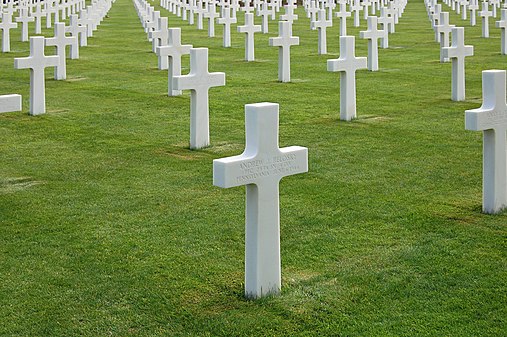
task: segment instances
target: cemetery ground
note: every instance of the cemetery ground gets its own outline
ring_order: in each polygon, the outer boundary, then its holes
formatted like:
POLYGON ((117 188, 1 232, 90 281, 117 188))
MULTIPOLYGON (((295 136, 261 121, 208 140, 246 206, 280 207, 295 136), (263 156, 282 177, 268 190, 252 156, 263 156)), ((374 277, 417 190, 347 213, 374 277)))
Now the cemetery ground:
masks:
MULTIPOLYGON (((210 71, 226 72, 226 86, 210 89, 210 148, 189 150, 189 91, 178 97, 167 97, 167 71, 161 71, 130 0, 117 0, 87 47, 80 49, 80 60, 67 60, 67 81, 54 81, 52 68, 46 71, 47 114, 35 117, 28 115, 29 71, 13 69, 13 57, 27 57, 29 44, 19 42, 20 28, 12 32, 10 53, 0 54, 0 94, 23 94, 23 112, 0 114, 0 335, 117 335, 121 336, 186 335, 370 335, 498 336, 507 334, 507 214, 482 215, 482 133, 464 130, 464 111, 481 106, 481 70, 507 69, 507 57, 500 55, 500 32, 491 20, 490 39, 481 38, 480 20, 474 28, 451 11, 451 23, 466 27, 465 42, 475 47, 475 55, 466 59, 466 102, 451 102, 451 63, 439 63, 439 47, 421 0, 409 2, 394 34, 389 35, 389 49, 379 49, 379 72, 357 71, 357 119, 351 122, 339 121, 339 75, 326 71, 326 60, 339 57, 338 20, 328 31, 328 55, 317 55, 317 35, 300 7, 292 35, 300 37, 300 46, 292 46, 291 84, 277 82, 278 48, 268 47, 268 37, 277 36, 277 21, 270 21, 270 34, 255 33, 255 62, 244 62, 244 35, 232 30, 232 48, 222 48, 222 26, 216 25, 216 38, 207 38, 207 31, 190 26, 152 2, 169 20, 169 27, 182 27, 182 42, 209 49, 210 71), (221 189, 212 185, 212 160, 242 153, 245 144, 244 105, 263 101, 280 103, 280 146, 301 145, 309 148, 309 173, 284 178, 280 184, 282 295, 253 301, 244 299, 244 188, 221 189)), ((349 18, 348 35, 356 35, 356 56, 367 55, 367 41, 357 38, 367 21, 356 29, 349 18)), ((188 72, 188 56, 183 58, 183 74, 188 72)), ((243 22, 242 13, 238 13, 238 25, 243 22)), ((48 46, 46 55, 55 54, 48 46)))

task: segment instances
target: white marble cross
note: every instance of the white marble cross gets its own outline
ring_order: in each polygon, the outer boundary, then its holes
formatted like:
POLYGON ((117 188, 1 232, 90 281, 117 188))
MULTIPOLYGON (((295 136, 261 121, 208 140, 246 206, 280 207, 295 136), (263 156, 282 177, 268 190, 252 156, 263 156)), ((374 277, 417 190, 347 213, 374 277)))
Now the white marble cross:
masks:
POLYGON ((175 76, 173 79, 173 87, 177 90, 191 90, 190 149, 199 149, 210 145, 209 130, 209 97, 208 92, 211 87, 221 86, 225 86, 225 73, 221 72, 209 73, 208 68, 208 48, 192 48, 190 51, 190 74, 182 76, 175 76))
MULTIPOLYGON (((71 46, 74 48, 78 48, 78 44, 77 37, 67 37, 65 34, 65 23, 61 22, 57 22, 54 26, 54 37, 45 39, 46 46, 52 46, 56 47, 56 53, 60 58, 59 65, 55 69, 54 80, 66 80, 66 46, 71 46)), ((77 58, 79 57, 78 53, 74 53, 73 57, 77 58)))
POLYGON ((197 0, 196 5, 197 5, 195 9, 194 10, 195 13, 197 13, 197 29, 199 30, 203 30, 203 16, 206 11, 203 7, 203 1, 199 0, 197 0))
POLYGON ((327 19, 328 21, 332 21, 333 17, 333 10, 335 9, 336 5, 335 1, 333 0, 328 0, 323 3, 324 10, 325 9, 327 12, 327 19))
POLYGON ((506 135, 507 123, 506 82, 506 70, 489 70, 482 73, 482 82, 483 102, 481 108, 465 111, 465 128, 468 130, 479 131, 483 131, 483 212, 492 214, 500 212, 507 207, 507 139, 506 135))
POLYGON ((488 10, 488 1, 487 3, 486 1, 482 3, 482 11, 478 12, 479 16, 481 16, 482 20, 482 37, 484 38, 488 38, 489 36, 489 17, 491 17, 493 13, 491 13, 493 12, 488 10))
POLYGON ((283 177, 308 171, 308 148, 297 146, 279 148, 278 141, 278 104, 272 103, 260 103, 245 105, 246 146, 244 151, 241 155, 213 160, 213 184, 218 187, 227 188, 246 185, 245 259, 245 297, 250 298, 256 298, 279 293, 281 288, 280 229, 279 190, 279 182, 283 177))
POLYGON ((327 54, 327 36, 326 32, 327 28, 332 26, 332 20, 326 20, 326 11, 327 10, 323 9, 318 11, 318 21, 311 21, 311 29, 315 30, 316 28, 318 31, 318 55, 327 54))
POLYGON ((467 20, 467 12, 468 0, 463 0, 460 5, 462 6, 461 17, 462 20, 467 20))
POLYGON ((164 69, 168 69, 168 96, 176 96, 181 95, 181 90, 175 90, 173 82, 173 77, 181 75, 181 56, 184 55, 190 54, 191 45, 181 45, 181 28, 177 27, 178 28, 169 28, 168 33, 168 45, 157 47, 157 54, 161 60, 159 64, 168 66, 164 69))
POLYGON ((313 0, 309 2, 309 5, 307 9, 307 17, 311 18, 310 19, 310 22, 316 21, 317 19, 317 14, 319 10, 319 8, 316 3, 315 0, 313 0))
POLYGON ((340 20, 340 28, 339 35, 342 36, 346 36, 347 34, 347 27, 346 18, 351 16, 351 13, 347 11, 345 2, 340 2, 340 11, 336 12, 335 14, 340 20))
POLYGON ((48 56, 44 56, 44 37, 40 36, 30 37, 30 56, 23 58, 14 58, 14 69, 23 69, 30 68, 30 114, 34 115, 45 114, 45 82, 44 69, 47 67, 54 67, 58 66, 60 58, 58 55, 48 56))
POLYGON ((444 57, 443 48, 449 47, 450 40, 449 35, 455 26, 449 24, 449 12, 440 12, 440 20, 439 25, 435 26, 436 33, 439 37, 438 41, 440 42, 440 63, 448 62, 449 60, 444 57))
POLYGON ((230 28, 231 24, 235 24, 237 23, 237 19, 235 17, 231 17, 231 9, 227 7, 226 7, 222 9, 222 17, 217 20, 218 24, 220 24, 224 25, 223 38, 223 47, 231 47, 231 30, 230 28))
POLYGON ((255 61, 254 46, 254 34, 261 31, 261 25, 254 25, 254 14, 245 12, 245 25, 237 27, 237 31, 241 33, 245 33, 245 61, 255 61))
POLYGON ((471 0, 469 5, 468 8, 470 12, 470 24, 471 26, 475 26, 476 24, 476 12, 479 8, 478 4, 478 0, 471 0))
POLYGON ((279 47, 278 68, 278 80, 282 82, 290 82, 290 47, 293 45, 299 45, 299 37, 292 37, 292 26, 291 22, 285 21, 279 21, 279 36, 269 38, 269 45, 272 46, 279 47))
POLYGON ((507 9, 501 9, 501 20, 497 21, 496 22, 496 27, 501 29, 501 54, 506 55, 507 55, 507 36, 506 32, 507 28, 507 9))
MULTIPOLYGON (((152 41, 152 50, 155 54, 157 51, 157 47, 164 46, 168 44, 168 38, 169 34, 168 27, 168 17, 158 17, 158 29, 149 32, 149 35, 152 41)), ((167 64, 162 68, 159 62, 159 69, 168 69, 167 68, 167 64)), ((159 60, 160 62, 160 57, 159 60)))
POLYGON ((236 19, 237 17, 236 12, 240 10, 241 6, 239 5, 239 1, 237 0, 231 0, 230 2, 231 14, 231 18, 235 18, 236 19))
POLYGON ((150 33, 156 30, 158 30, 159 27, 158 27, 160 15, 160 11, 153 11, 147 20, 144 24, 145 28, 145 33, 146 31, 148 39, 150 42, 152 41, 150 33))
POLYGON ((377 23, 381 24, 383 29, 388 31, 390 34, 395 32, 395 18, 391 15, 388 9, 384 7, 380 7, 380 16, 377 23))
MULTIPOLYGON (((67 32, 72 36, 78 37, 79 39, 79 46, 83 47, 88 45, 87 44, 87 27, 79 24, 79 19, 77 14, 71 14, 69 18, 69 25, 70 26, 66 27, 66 32, 67 32)), ((71 55, 73 55, 73 51, 71 46, 71 55)))
POLYGON ((194 15, 196 8, 197 10, 197 5, 196 0, 189 0, 188 11, 189 11, 187 17, 189 25, 194 25, 194 15))
POLYGON ((10 30, 13 29, 17 28, 17 23, 13 23, 12 20, 12 15, 8 13, 4 13, 2 16, 2 20, 0 23, 0 28, 2 31, 2 52, 10 52, 10 30))
POLYGON ((21 40, 23 42, 29 41, 28 40, 29 35, 28 30, 28 23, 30 22, 34 22, 34 18, 28 15, 28 10, 27 8, 22 10, 21 9, 19 17, 15 18, 16 22, 21 22, 22 27, 21 40))
POLYGON ((454 27, 452 30, 452 42, 451 47, 442 48, 444 58, 449 58, 452 62, 452 101, 461 101, 465 100, 465 57, 474 55, 474 46, 469 46, 464 44, 464 27, 454 27))
POLYGON ((21 111, 22 109, 22 99, 21 95, 16 94, 12 94, 10 95, 0 95, 0 113, 10 112, 21 111))
POLYGON ((364 39, 368 39, 368 69, 371 71, 378 71, 379 68, 378 63, 378 38, 384 38, 388 34, 386 30, 378 30, 378 26, 377 22, 378 18, 375 16, 368 16, 367 20, 367 24, 368 30, 360 32, 360 37, 364 39))
POLYGON ((298 20, 298 15, 294 14, 294 6, 284 5, 285 12, 286 13, 280 16, 280 20, 286 21, 291 23, 291 25, 293 21, 298 20))
POLYGON ((204 17, 208 19, 208 37, 214 37, 215 35, 215 19, 219 17, 220 16, 216 11, 216 7, 214 1, 213 1, 208 4, 208 10, 204 13, 204 17))
POLYGON ((362 7, 359 0, 352 0, 350 6, 351 12, 354 12, 354 27, 359 27, 360 25, 360 15, 359 11, 363 8, 362 7))
POLYGON ((367 57, 355 57, 355 36, 342 36, 340 39, 340 57, 337 59, 333 59, 327 60, 327 70, 333 72, 340 72, 340 119, 342 120, 349 121, 356 118, 356 81, 355 72, 359 69, 367 69, 367 57))
POLYGON ((35 6, 35 11, 32 11, 31 15, 35 18, 35 34, 41 34, 42 31, 41 26, 42 21, 42 17, 46 15, 44 11, 42 10, 41 3, 37 3, 35 6))
POLYGON ((269 8, 267 1, 263 1, 257 15, 262 17, 261 32, 265 34, 269 33, 269 27, 268 20, 274 10, 273 8, 269 8))
POLYGON ((241 11, 246 12, 244 13, 249 13, 254 10, 254 7, 251 6, 251 0, 245 0, 243 1, 244 5, 245 6, 241 7, 241 11))

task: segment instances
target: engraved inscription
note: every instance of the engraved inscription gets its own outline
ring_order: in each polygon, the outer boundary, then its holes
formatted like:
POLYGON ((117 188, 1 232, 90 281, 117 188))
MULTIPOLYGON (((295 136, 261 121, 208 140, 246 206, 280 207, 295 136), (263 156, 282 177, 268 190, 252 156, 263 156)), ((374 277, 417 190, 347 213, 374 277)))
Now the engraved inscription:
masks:
POLYGON ((496 126, 503 126, 507 125, 507 109, 502 110, 498 109, 489 112, 488 111, 482 124, 486 127, 490 128, 494 128, 496 126))
POLYGON ((295 163, 297 158, 295 154, 287 154, 285 155, 277 156, 260 160, 258 159, 244 162, 240 164, 241 174, 235 179, 239 183, 247 183, 256 179, 265 178, 272 176, 279 177, 284 176, 299 170, 299 166, 295 163))

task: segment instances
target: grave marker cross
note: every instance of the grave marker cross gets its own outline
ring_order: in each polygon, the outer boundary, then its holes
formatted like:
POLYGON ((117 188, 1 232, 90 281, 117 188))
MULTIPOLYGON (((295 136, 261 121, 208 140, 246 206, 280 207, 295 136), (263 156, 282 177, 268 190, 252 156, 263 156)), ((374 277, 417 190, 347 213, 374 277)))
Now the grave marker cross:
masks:
POLYGON ((479 16, 481 16, 482 20, 482 37, 487 38, 489 37, 489 18, 493 15, 492 11, 488 11, 488 2, 484 1, 482 4, 482 11, 479 12, 479 16))
POLYGON ((290 82, 290 47, 293 45, 299 45, 299 37, 292 37, 292 24, 287 21, 279 21, 279 36, 269 38, 269 45, 279 47, 278 68, 278 80, 282 82, 290 82))
POLYGON ((209 145, 209 97, 208 92, 211 87, 221 86, 225 86, 225 73, 220 72, 208 73, 208 48, 192 48, 190 51, 190 74, 183 76, 175 76, 173 79, 173 87, 177 90, 182 90, 191 89, 190 146, 191 149, 199 149, 209 145))
POLYGON ((346 10, 346 6, 345 2, 340 2, 340 11, 336 12, 335 14, 340 20, 340 30, 339 32, 340 36, 346 36, 347 34, 347 27, 346 18, 351 16, 351 13, 346 10))
MULTIPOLYGON (((158 45, 159 46, 164 46, 168 44, 168 34, 169 36, 168 27, 168 18, 166 17, 159 17, 158 20, 158 29, 149 32, 149 35, 152 40, 152 50, 155 54, 157 50, 158 45)), ((167 69, 165 64, 166 68, 161 68, 159 62, 159 69, 167 69)))
POLYGON ((40 36, 30 37, 30 56, 23 58, 14 58, 14 68, 19 69, 23 69, 30 68, 30 114, 34 115, 45 114, 45 84, 44 69, 47 67, 56 67, 59 63, 60 58, 56 55, 50 56, 44 56, 44 37, 40 36))
POLYGON ((507 28, 507 9, 502 9, 501 12, 501 19, 500 21, 496 21, 496 27, 501 29, 501 54, 506 55, 507 55, 507 36, 506 32, 507 28))
POLYGON ((17 23, 13 23, 12 20, 12 15, 9 13, 4 13, 2 16, 2 20, 0 23, 0 28, 2 31, 2 52, 10 52, 10 29, 11 29, 17 28, 17 23))
POLYGON ((318 29, 318 54, 322 55, 323 54, 327 54, 327 37, 326 32, 327 28, 332 26, 332 20, 326 20, 326 10, 323 9, 318 11, 318 21, 312 21, 311 26, 313 30, 318 29))
POLYGON ((261 32, 266 35, 269 31, 269 27, 268 22, 269 16, 273 13, 271 12, 275 10, 272 8, 270 9, 266 0, 262 2, 261 7, 258 11, 257 15, 262 17, 261 32))
POLYGON ((452 30, 452 42, 451 47, 442 48, 444 58, 448 58, 452 60, 452 100, 457 101, 461 101, 465 100, 465 57, 473 55, 474 47, 470 46, 464 44, 464 27, 454 27, 452 30))
MULTIPOLYGON (((69 18, 69 25, 70 26, 66 27, 66 32, 70 33, 71 36, 79 37, 79 46, 83 47, 88 45, 87 44, 87 27, 79 24, 79 19, 77 14, 71 14, 69 18)), ((73 54, 73 50, 71 47, 71 55, 73 54)))
POLYGON ((21 22, 22 26, 21 41, 24 42, 28 41, 29 34, 28 33, 28 23, 33 21, 36 20, 32 17, 28 15, 28 10, 29 9, 25 8, 21 10, 20 11, 20 16, 16 18, 16 22, 21 22))
POLYGON ((214 37, 215 35, 215 19, 221 16, 216 12, 216 7, 214 1, 213 1, 208 4, 208 8, 207 12, 204 13, 204 17, 208 19, 208 37, 214 37))
MULTIPOLYGON (((46 46, 56 46, 56 53, 60 58, 59 65, 55 69, 54 80, 66 80, 66 46, 69 45, 74 48, 78 48, 78 44, 77 37, 67 37, 65 34, 65 23, 61 22, 57 22, 54 26, 54 37, 45 39, 46 46)), ((74 53, 73 57, 77 58, 79 57, 78 53, 74 53)))
POLYGON ((279 189, 279 182, 283 177, 308 171, 308 152, 307 148, 296 146, 278 148, 278 104, 270 103, 247 104, 245 108, 246 130, 246 146, 242 155, 213 160, 213 185, 225 188, 246 185, 245 264, 245 295, 249 298, 256 298, 279 293, 281 286, 279 189))
POLYGON ((507 139, 506 135, 507 123, 506 82, 506 70, 489 70, 482 73, 482 81, 483 102, 481 108, 465 111, 465 128, 468 130, 479 131, 483 131, 483 212, 493 214, 499 212, 507 206, 507 139))
POLYGON ((293 21, 298 20, 298 15, 294 14, 294 6, 285 5, 284 7, 285 11, 285 14, 281 15, 280 18, 281 20, 290 22, 292 24, 293 21))
POLYGON ((340 39, 340 57, 337 59, 331 59, 327 61, 327 70, 333 72, 340 72, 340 119, 347 121, 356 118, 356 81, 355 74, 356 70, 367 68, 367 57, 355 57, 355 36, 342 36, 340 39))
POLYGON ((35 11, 33 11, 31 15, 35 18, 35 34, 41 34, 42 31, 41 26, 42 21, 42 17, 46 15, 42 9, 41 4, 42 3, 37 3, 35 6, 35 11))
POLYGON ((471 26, 475 26, 476 24, 476 12, 479 8, 478 4, 478 0, 471 0, 469 5, 468 8, 470 12, 470 24, 471 26))
POLYGON ((241 33, 245 33, 245 61, 255 61, 254 50, 254 34, 261 31, 261 25, 254 25, 254 14, 245 12, 245 25, 237 27, 237 31, 241 33))
POLYGON ((237 19, 235 17, 231 17, 231 9, 227 7, 226 7, 222 9, 222 17, 217 20, 218 23, 224 25, 223 38, 223 47, 231 47, 231 32, 230 28, 231 24, 233 24, 237 23, 237 19))
POLYGON ((444 57, 443 48, 449 47, 449 35, 451 31, 455 26, 449 24, 449 12, 440 12, 440 20, 439 25, 435 26, 436 33, 439 38, 437 39, 440 43, 440 63, 448 62, 449 60, 444 57))
POLYGON ((168 69, 168 96, 176 96, 181 95, 181 90, 175 90, 173 86, 173 77, 181 75, 181 56, 189 54, 192 47, 192 45, 181 45, 181 28, 168 28, 168 45, 157 47, 157 54, 161 60, 159 64, 168 66, 164 69, 168 69))
POLYGON ((10 95, 0 95, 0 113, 19 111, 23 110, 22 109, 22 99, 21 95, 16 94, 12 94, 10 95))
POLYGON ((364 39, 368 39, 368 69, 371 71, 378 71, 378 39, 383 38, 388 34, 386 30, 378 30, 378 18, 375 16, 367 16, 367 24, 368 30, 360 32, 360 37, 364 39))

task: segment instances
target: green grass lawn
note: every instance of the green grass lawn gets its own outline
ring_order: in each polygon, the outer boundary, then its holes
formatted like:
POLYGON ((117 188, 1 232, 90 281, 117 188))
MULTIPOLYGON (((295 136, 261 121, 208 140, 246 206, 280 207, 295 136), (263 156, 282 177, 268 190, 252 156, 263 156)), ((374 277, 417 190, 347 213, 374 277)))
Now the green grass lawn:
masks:
MULTIPOLYGON (((0 54, 0 94, 23 94, 23 112, 0 114, 0 336, 120 336, 315 335, 376 336, 380 335, 497 336, 507 335, 507 214, 482 215, 482 133, 464 130, 464 110, 481 106, 481 70, 506 69, 507 57, 500 55, 500 32, 491 20, 491 39, 482 39, 480 21, 474 28, 451 12, 451 23, 466 27, 465 42, 475 46, 475 56, 466 59, 467 101, 451 102, 451 65, 439 63, 439 50, 422 0, 409 2, 387 49, 379 49, 379 72, 357 71, 357 119, 347 123, 339 120, 339 75, 326 71, 326 60, 339 57, 338 22, 328 31, 328 55, 317 55, 317 34, 300 8, 293 30, 301 44, 292 48, 292 83, 277 83, 277 48, 268 47, 268 37, 277 35, 277 22, 270 22, 270 34, 256 34, 256 62, 244 62, 244 36, 233 29, 232 48, 222 48, 222 27, 217 25, 215 39, 162 9, 171 27, 182 26, 182 42, 209 48, 210 71, 226 72, 226 86, 210 89, 211 148, 189 151, 189 91, 178 97, 167 97, 167 72, 157 70, 157 61, 130 0, 117 0, 78 60, 67 60, 67 81, 52 81, 52 68, 47 70, 46 92, 47 114, 35 117, 28 116, 29 70, 14 70, 12 58, 28 56, 28 43, 18 42, 20 29, 12 32, 12 53, 0 54), (221 189, 212 185, 212 159, 241 154, 245 144, 244 105, 264 101, 280 103, 280 146, 302 145, 309 148, 309 172, 281 180, 281 216, 282 295, 255 301, 244 300, 244 188, 221 189)), ((367 42, 356 38, 356 56, 367 56, 367 42)), ((349 20, 349 34, 358 37, 366 22, 356 29, 349 20)), ((188 55, 183 60, 183 73, 188 72, 188 55)))

